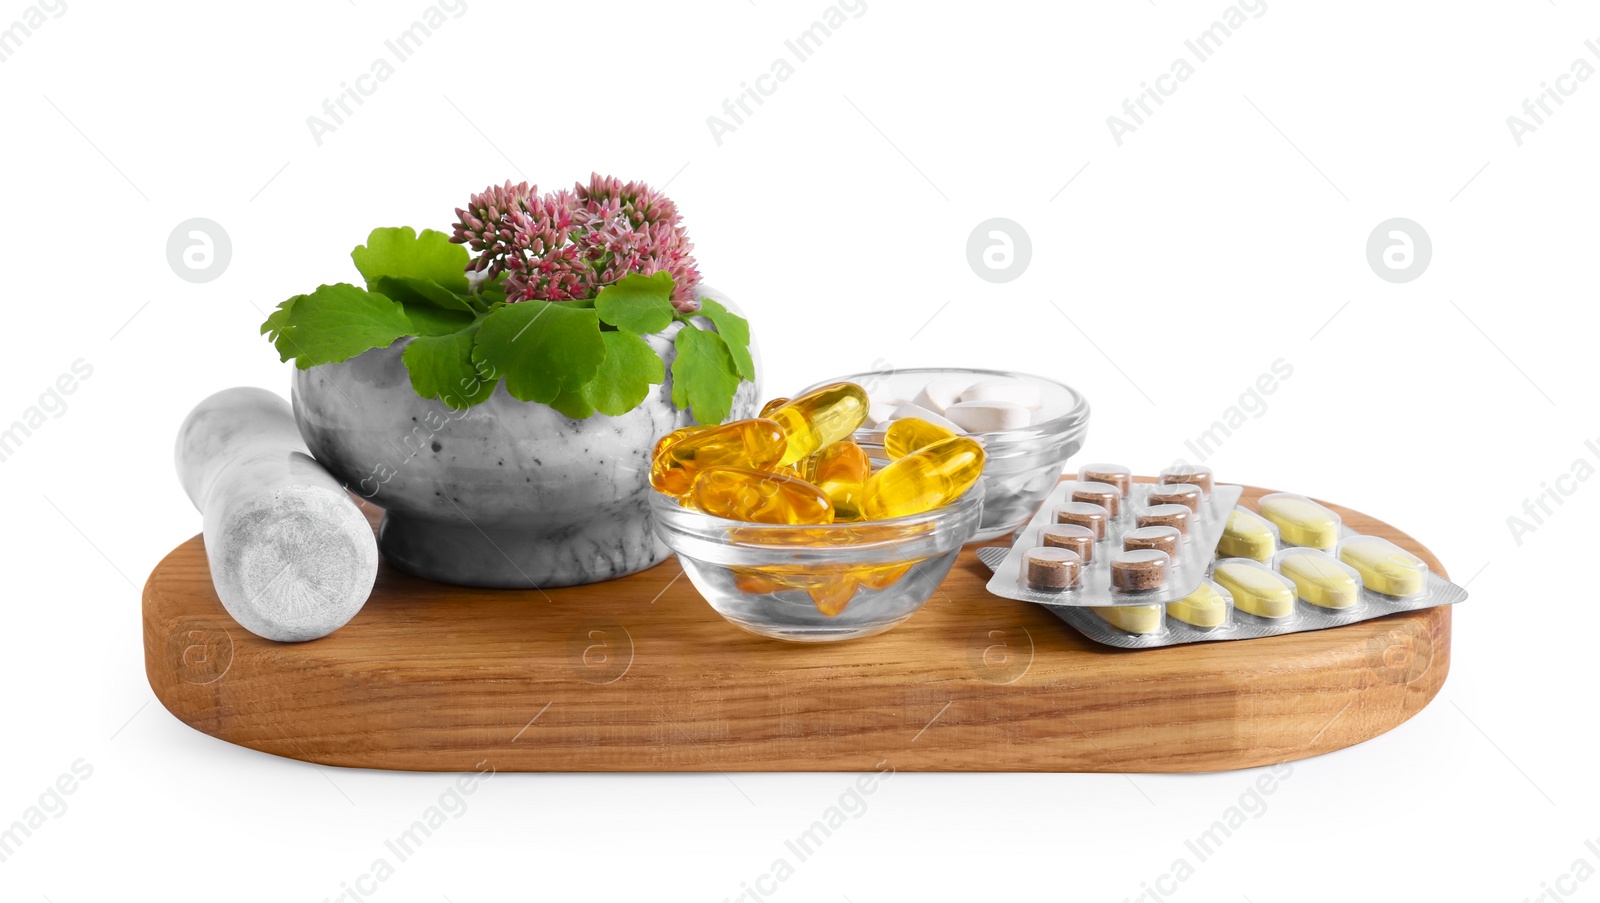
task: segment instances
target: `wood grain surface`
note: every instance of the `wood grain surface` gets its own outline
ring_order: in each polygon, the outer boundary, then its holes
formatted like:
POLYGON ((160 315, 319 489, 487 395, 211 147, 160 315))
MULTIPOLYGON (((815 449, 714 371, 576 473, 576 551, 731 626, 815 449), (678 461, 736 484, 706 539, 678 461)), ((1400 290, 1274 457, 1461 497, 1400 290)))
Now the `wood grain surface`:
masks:
MULTIPOLYGON (((1305 634, 1147 650, 1118 650, 1092 644, 1042 608, 987 594, 988 571, 968 549, 923 611, 884 635, 839 644, 795 645, 749 635, 724 621, 702 600, 673 559, 645 572, 607 583, 542 592, 468 589, 437 584, 382 566, 371 600, 349 624, 329 637, 303 644, 278 644, 251 635, 228 618, 212 588, 201 538, 196 535, 157 565, 143 591, 146 676, 165 708, 191 727, 226 741, 274 754, 329 765, 424 771, 584 771, 989 771, 1192 772, 1234 769, 1308 757, 1362 742, 1402 723, 1433 699, 1449 671, 1451 610, 1443 607, 1305 634)), ((1355 530, 1389 537, 1441 571, 1438 561, 1408 535, 1333 504, 1355 530)), ((1268 490, 1246 489, 1246 505, 1268 490)))

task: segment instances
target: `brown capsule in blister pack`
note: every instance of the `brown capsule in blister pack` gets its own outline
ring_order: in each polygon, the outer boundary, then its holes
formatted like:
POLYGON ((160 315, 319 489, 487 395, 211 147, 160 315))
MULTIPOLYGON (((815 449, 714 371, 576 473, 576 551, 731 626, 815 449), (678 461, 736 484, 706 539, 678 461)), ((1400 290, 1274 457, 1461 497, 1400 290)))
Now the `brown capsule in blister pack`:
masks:
POLYGON ((1096 504, 1106 509, 1111 517, 1116 518, 1121 511, 1122 493, 1114 484, 1096 482, 1083 482, 1075 484, 1069 496, 1073 502, 1096 504))
POLYGON ((1075 524, 1058 524, 1042 527, 1038 536, 1041 546, 1068 549, 1078 554, 1084 564, 1092 562, 1095 542, 1095 532, 1087 527, 1075 524))
POLYGON ((1164 552, 1153 548, 1119 552, 1110 562, 1111 587, 1118 592, 1141 592, 1159 589, 1166 581, 1171 558, 1164 552))
POLYGON ((1202 510, 1205 494, 1199 486, 1192 484, 1159 484, 1151 489, 1147 497, 1147 504, 1151 506, 1170 504, 1182 504, 1197 514, 1202 510))
POLYGON ((1166 526, 1174 528, 1184 535, 1188 535, 1194 512, 1185 505, 1173 504, 1161 504, 1148 507, 1136 515, 1135 522, 1138 527, 1166 526))
POLYGON ((1175 528, 1168 526, 1149 526, 1136 528, 1123 534, 1124 550, 1155 549, 1165 552, 1169 557, 1176 559, 1183 535, 1175 528))
POLYGON ((1072 524, 1084 527, 1092 531, 1097 541, 1105 539, 1110 515, 1106 508, 1096 504, 1080 502, 1069 502, 1057 507, 1055 517, 1057 524, 1072 524))
POLYGON ((1109 484, 1117 487, 1124 499, 1132 494, 1132 471, 1128 468, 1118 464, 1100 463, 1085 465, 1078 470, 1078 480, 1082 482, 1096 482, 1109 484))
POLYGON ((1208 467, 1201 465, 1175 465, 1161 471, 1158 482, 1165 484, 1192 484, 1201 488, 1206 497, 1210 496, 1215 484, 1213 471, 1208 467))
POLYGON ((1049 591, 1064 591, 1077 585, 1081 571, 1082 561, 1075 552, 1062 548, 1042 547, 1027 551, 1024 555, 1024 568, 1028 584, 1035 589, 1049 591))

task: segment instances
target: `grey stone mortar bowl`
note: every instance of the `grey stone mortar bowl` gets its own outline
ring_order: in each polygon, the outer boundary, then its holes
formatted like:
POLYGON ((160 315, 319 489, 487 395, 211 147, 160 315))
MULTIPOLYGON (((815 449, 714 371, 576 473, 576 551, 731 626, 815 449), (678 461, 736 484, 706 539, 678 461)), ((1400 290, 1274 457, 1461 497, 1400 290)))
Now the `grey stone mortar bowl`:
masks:
MULTIPOLYGON (((485 403, 459 410, 415 394, 401 359, 407 338, 343 362, 294 371, 291 392, 296 424, 316 459, 353 493, 385 511, 379 531, 379 549, 392 565, 421 577, 457 585, 531 590, 600 582, 660 564, 670 552, 653 534, 649 512, 649 454, 657 440, 672 430, 696 422, 671 402, 672 339, 680 323, 646 339, 668 365, 668 377, 636 409, 617 418, 598 414, 577 422, 544 405, 515 400, 501 384, 485 403)), ((759 408, 759 384, 744 381, 739 387, 729 419, 753 417, 759 408)), ((720 294, 702 289, 701 293, 737 309, 720 294)))

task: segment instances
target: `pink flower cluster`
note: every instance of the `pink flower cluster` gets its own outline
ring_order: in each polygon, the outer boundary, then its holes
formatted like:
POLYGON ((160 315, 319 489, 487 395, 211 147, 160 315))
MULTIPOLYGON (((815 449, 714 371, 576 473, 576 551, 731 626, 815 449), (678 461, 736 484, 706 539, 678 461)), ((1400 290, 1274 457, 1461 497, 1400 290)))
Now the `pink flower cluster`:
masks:
POLYGON ((492 186, 472 196, 466 209, 458 209, 452 241, 465 244, 476 254, 468 269, 493 277, 505 272, 508 300, 570 301, 592 298, 599 289, 631 273, 649 275, 662 270, 671 274, 674 281, 673 305, 681 312, 691 313, 700 309, 694 293, 701 278, 675 202, 640 182, 628 182, 593 174, 589 183, 542 194, 527 183, 492 186))

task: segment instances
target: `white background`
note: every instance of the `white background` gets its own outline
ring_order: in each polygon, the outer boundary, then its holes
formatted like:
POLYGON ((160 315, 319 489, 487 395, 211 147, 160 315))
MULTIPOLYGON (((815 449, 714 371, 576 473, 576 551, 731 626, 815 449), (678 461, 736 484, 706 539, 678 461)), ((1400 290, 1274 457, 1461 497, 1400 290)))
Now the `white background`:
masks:
MULTIPOLYGON (((425 8, 412 2, 68 3, 1 62, 5 282, 2 423, 19 416, 80 357, 94 371, 0 468, 7 591, 0 651, 5 707, 0 825, 17 817, 80 758, 94 772, 0 868, 0 898, 67 902, 136 894, 278 901, 335 899, 452 778, 319 768, 232 747, 184 727, 156 703, 143 674, 138 588, 158 559, 200 527, 171 470, 171 437, 189 406, 211 391, 240 383, 286 390, 289 370, 256 333, 264 311, 290 295, 355 275, 346 253, 376 225, 447 228, 469 193, 507 177, 553 187, 600 171, 665 185, 684 210, 705 276, 743 304, 762 346, 768 395, 880 364, 1012 367, 1062 378, 1087 393, 1095 410, 1083 459, 1117 459, 1147 470, 1173 459, 1280 357, 1294 374, 1208 461, 1226 478, 1317 495, 1381 517, 1425 541, 1474 596, 1456 615, 1453 673, 1437 701, 1403 727, 1353 749, 1296 764, 1260 813, 1167 898, 1214 900, 1474 899, 1600 899, 1600 880, 1561 876, 1600 868, 1600 791, 1594 779, 1592 566, 1600 485, 1567 480, 1568 502, 1518 543, 1506 520, 1593 451, 1596 205, 1600 77, 1582 83, 1519 147, 1505 120, 1600 41, 1600 14, 1578 3, 1267 5, 1118 147, 1105 121, 1226 8, 1217 2, 902 4, 870 0, 719 146, 705 122, 823 12, 824 3, 468 3, 319 147, 305 123, 425 8), (1380 281, 1364 256, 1368 233, 1391 216, 1412 218, 1432 236, 1432 264, 1412 283, 1380 281), (215 282, 181 281, 164 255, 169 232, 189 217, 212 218, 232 236, 232 262, 215 282), (976 223, 1011 218, 1032 237, 1029 268, 1005 285, 978 279, 964 249, 976 223)), ((1136 899, 1258 776, 1244 772, 1206 776, 894 775, 774 896, 862 903, 918 897, 1136 899)), ((468 901, 572 897, 734 899, 852 782, 854 775, 501 776, 373 895, 379 900, 468 901)), ((27 7, 5 0, 0 29, 27 7)))

